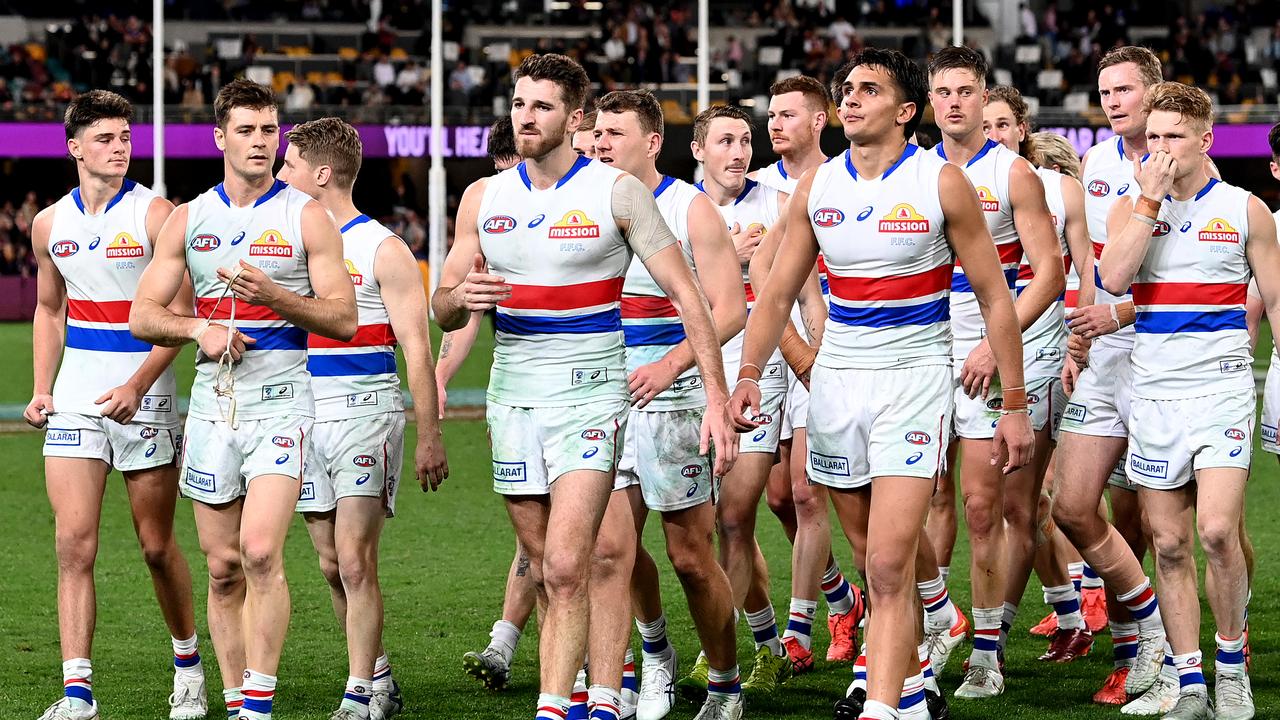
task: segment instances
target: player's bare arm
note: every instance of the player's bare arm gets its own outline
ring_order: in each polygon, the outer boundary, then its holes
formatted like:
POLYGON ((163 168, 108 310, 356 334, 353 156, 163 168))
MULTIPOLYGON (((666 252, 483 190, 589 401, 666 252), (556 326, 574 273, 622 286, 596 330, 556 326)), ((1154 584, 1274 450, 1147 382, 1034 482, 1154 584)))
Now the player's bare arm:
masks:
POLYGON ((757 382, 761 373, 760 369, 779 344, 788 321, 790 310, 816 263, 819 247, 807 214, 808 200, 814 173, 809 171, 801 179, 786 210, 786 237, 782 239, 768 274, 767 282, 757 295, 753 311, 748 318, 743 345, 740 378, 736 384, 729 404, 735 426, 742 432, 755 426, 749 418, 758 415, 761 397, 757 382))
MULTIPOLYGON (((735 266, 735 251, 721 216, 709 199, 700 193, 691 204, 688 213, 689 240, 694 258, 695 275, 707 298, 718 341, 721 345, 741 331, 746 322, 745 295, 739 274, 735 266)), ((629 377, 629 390, 636 408, 642 408, 658 395, 670 387, 677 377, 695 364, 695 357, 691 341, 687 338, 670 349, 660 360, 638 367, 629 377)))
MULTIPOLYGON (((1249 199, 1247 212, 1249 225, 1249 231, 1245 247, 1246 257, 1258 286, 1258 290, 1262 298, 1262 303, 1269 321, 1273 327, 1280 327, 1280 253, 1280 245, 1277 241, 1277 229, 1274 217, 1260 199, 1251 195, 1249 199)), ((1250 343, 1256 342, 1256 336, 1250 343)))
POLYGON ((447 402, 447 385, 456 374, 473 348, 483 317, 483 313, 470 313, 470 318, 461 329, 443 334, 435 371, 437 395, 438 415, 442 420, 447 402))
POLYGON ((50 206, 36 215, 32 225, 32 245, 37 261, 37 301, 33 322, 33 387, 32 398, 24 412, 24 419, 34 427, 41 428, 47 424, 47 415, 55 412, 52 396, 53 385, 64 346, 67 297, 65 281, 47 250, 56 206, 50 206))
POLYGON ((289 322, 309 332, 340 340, 349 340, 355 333, 358 325, 353 286, 343 264, 341 236, 331 216, 318 201, 307 202, 301 214, 302 241, 307 254, 307 269, 314 297, 307 297, 283 289, 256 266, 241 259, 238 267, 217 269, 218 278, 230 285, 232 291, 239 300, 268 307, 289 322))
POLYGON ((1113 205, 1108 216, 1108 241, 1099 260, 1098 272, 1104 289, 1118 295, 1127 291, 1147 254, 1160 206, 1166 196, 1171 192, 1177 172, 1177 163, 1169 153, 1156 152, 1144 164, 1139 157, 1134 159, 1134 176, 1142 192, 1136 201, 1126 197, 1119 198, 1113 205))
POLYGON ((391 236, 383 241, 375 254, 374 273, 395 337, 403 350, 410 394, 414 401, 417 440, 414 461, 417 478, 423 490, 435 490, 448 476, 448 467, 439 420, 433 411, 437 408, 436 385, 428 323, 427 303, 418 266, 406 244, 397 237, 391 236))
MULTIPOLYGON (((1082 183, 1075 178, 1064 174, 1060 179, 1065 213, 1064 224, 1064 233, 1071 259, 1079 280, 1077 307, 1085 307, 1093 304, 1096 296, 1095 286, 1092 281, 1094 261, 1091 242, 1088 235, 1082 183)), ((1063 381, 1068 393, 1073 389, 1080 370, 1087 361, 1088 343, 1083 337, 1073 334, 1068 337, 1068 354, 1063 369, 1063 381), (1079 351, 1072 348, 1073 339, 1079 351)))
POLYGON ((487 182, 486 178, 474 182, 464 193, 456 216, 454 241, 443 265, 440 286, 433 294, 432 306, 441 329, 447 332, 461 329, 469 322, 472 312, 485 312, 511 296, 511 287, 499 276, 489 274, 482 252, 477 227, 478 213, 487 182))
MULTIPOLYGON (((939 177, 939 199, 945 218, 947 238, 962 265, 973 289, 981 311, 1004 391, 1005 414, 1021 406, 1021 411, 1001 415, 991 447, 991 464, 998 464, 1007 450, 1003 471, 1007 474, 1028 463, 1033 453, 1033 435, 1026 409, 1022 354, 1021 331, 995 246, 982 214, 975 190, 966 175, 955 165, 944 166, 939 177)), ((961 377, 967 391, 972 398, 982 389, 976 378, 961 377)))
POLYGON ((707 301, 683 255, 674 236, 663 220, 651 191, 633 175, 621 175, 614 184, 611 203, 615 223, 635 254, 678 311, 702 377, 707 397, 707 409, 702 426, 700 452, 706 453, 714 442, 715 456, 714 473, 719 477, 729 471, 737 457, 738 441, 728 417, 727 406, 728 394, 725 383, 721 347, 707 301))

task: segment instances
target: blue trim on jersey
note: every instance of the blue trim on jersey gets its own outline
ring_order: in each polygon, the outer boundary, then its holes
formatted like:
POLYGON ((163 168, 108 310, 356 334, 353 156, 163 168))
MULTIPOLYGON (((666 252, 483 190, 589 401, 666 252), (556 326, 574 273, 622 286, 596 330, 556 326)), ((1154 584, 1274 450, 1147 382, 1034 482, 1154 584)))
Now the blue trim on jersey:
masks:
POLYGON ((1135 329, 1137 333, 1152 334, 1166 334, 1196 332, 1214 332, 1246 329, 1245 311, 1241 309, 1222 311, 1140 311, 1136 313, 1135 329))
POLYGON ((919 305, 879 307, 866 307, 850 308, 832 301, 828 317, 834 321, 853 326, 878 327, 889 327, 909 325, 925 325, 950 320, 950 305, 949 298, 944 297, 919 305))
POLYGON ((150 352, 153 346, 132 336, 129 330, 115 330, 99 328, 90 328, 71 325, 67 325, 65 347, 91 351, 110 352, 150 352))
MULTIPOLYGON (((267 202, 282 190, 288 186, 286 182, 276 179, 270 188, 263 195, 256 199, 252 205, 255 208, 267 202)), ((229 197, 226 193, 223 183, 219 183, 214 189, 227 207, 234 207, 229 197)))
POLYGON ((663 192, 675 182, 675 178, 671 176, 667 176, 663 175, 659 184, 654 190, 653 195, 655 199, 662 195, 663 192))
POLYGON ((307 363, 308 371, 315 377, 360 376, 397 373, 395 352, 382 352, 343 354, 309 354, 307 363))
MULTIPOLYGON (((951 289, 952 293, 973 293, 974 291, 966 275, 961 272, 953 273, 951 289)), ((1010 289, 1015 289, 1018 272, 1018 268, 1003 269, 1003 273, 1007 284, 1010 289)))
POLYGON ((686 335, 683 325, 679 323, 664 323, 660 324, 623 324, 624 344, 629 347, 638 346, 650 346, 657 345, 662 346, 675 345, 686 339, 686 335))
POLYGON ((1194 200, 1198 201, 1204 197, 1215 185, 1219 183, 1219 179, 1211 177, 1206 185, 1195 195, 1194 200))
POLYGON ((255 339, 256 343, 247 346, 245 351, 278 350, 305 350, 307 346, 307 335, 306 331, 294 326, 282 327, 240 327, 236 329, 244 334, 255 339))
MULTIPOLYGON (((125 195, 136 187, 137 182, 126 178, 123 182, 121 188, 106 205, 102 213, 104 215, 123 199, 125 195)), ((74 202, 82 214, 87 214, 82 199, 79 185, 70 192, 74 202)))
MULTIPOLYGON (((569 181, 579 170, 591 163, 591 159, 583 155, 577 158, 572 166, 560 180, 555 184, 555 189, 559 189, 569 181)), ((526 161, 522 161, 517 166, 518 174, 528 190, 534 189, 530 178, 527 171, 526 161)))
MULTIPOLYGON (((744 188, 734 200, 734 205, 736 205, 743 201, 750 192, 758 185, 757 181, 747 178, 744 188)), ((706 191, 702 181, 700 181, 694 185, 701 192, 706 193, 706 191)))
POLYGON ((623 331, 620 310, 616 308, 585 315, 563 317, 510 315, 500 312, 495 315, 495 327, 496 331, 516 335, 559 334, 591 334, 623 331))
MULTIPOLYGON (((964 165, 967 169, 985 156, 991 150, 1000 144, 988 139, 981 149, 964 165)), ((944 160, 948 159, 946 156, 943 142, 939 142, 936 146, 938 155, 944 160)))
MULTIPOLYGON (((907 143, 901 155, 883 174, 880 179, 885 180, 900 166, 920 149, 919 146, 912 143, 907 143)), ((852 178, 856 181, 860 178, 851 160, 851 151, 847 150, 845 154, 846 167, 852 178)))
POLYGON ((361 214, 348 222, 340 228, 340 233, 345 234, 347 231, 356 226, 373 220, 365 214, 361 214))
POLYGON ((789 177, 786 171, 782 160, 776 161, 776 167, 779 173, 784 180, 789 179, 789 177))

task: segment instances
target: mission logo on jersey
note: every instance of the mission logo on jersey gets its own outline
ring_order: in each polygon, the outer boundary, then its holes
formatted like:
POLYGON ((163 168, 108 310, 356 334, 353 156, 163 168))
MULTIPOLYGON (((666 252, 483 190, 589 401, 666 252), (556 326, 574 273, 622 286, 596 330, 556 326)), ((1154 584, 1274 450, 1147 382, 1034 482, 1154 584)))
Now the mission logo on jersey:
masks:
POLYGON ((349 259, 344 259, 346 269, 350 276, 353 285, 359 286, 363 284, 363 275, 359 273, 354 263, 349 259))
POLYGON ((913 206, 907 203, 899 203, 887 214, 880 219, 878 228, 880 232, 893 233, 926 233, 930 231, 930 221, 918 213, 913 206))
POLYGON ((109 259, 117 259, 138 258, 144 256, 144 248, 127 233, 122 232, 118 234, 114 240, 108 245, 105 251, 105 256, 109 259))
POLYGON ((1220 218, 1214 218, 1203 228, 1199 231, 1198 238, 1200 241, 1211 242, 1221 242, 1238 244, 1240 241, 1240 233, 1225 220, 1220 218))
POLYGON ((284 239, 281 233, 275 230, 267 230, 257 239, 252 242, 249 251, 249 256, 293 257, 293 249, 290 243, 284 239))
POLYGON ((594 239, 600 237, 600 227, 583 212, 578 210, 570 210, 548 229, 548 239, 594 239))
POLYGON ((1000 208, 999 202, 995 195, 985 186, 976 187, 976 192, 982 208, 984 212, 999 212, 1000 208))

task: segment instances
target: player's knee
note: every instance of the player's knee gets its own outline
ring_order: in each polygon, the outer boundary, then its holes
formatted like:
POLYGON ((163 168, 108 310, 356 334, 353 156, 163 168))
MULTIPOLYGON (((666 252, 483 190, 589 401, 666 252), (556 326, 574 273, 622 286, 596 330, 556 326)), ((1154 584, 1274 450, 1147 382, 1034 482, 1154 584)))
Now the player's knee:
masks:
POLYGON ((1097 520, 1096 510, 1092 508, 1087 512, 1081 512, 1069 502, 1060 497, 1054 499, 1051 509, 1051 516, 1054 523, 1077 547, 1087 547, 1093 544, 1087 537, 1097 520))
POLYGON ((716 562, 710 550, 710 542, 704 544, 698 543, 691 543, 676 547, 669 544, 667 553, 673 569, 682 582, 698 581, 707 575, 711 565, 716 562))
POLYGON ((1182 566, 1192 561, 1192 540, 1189 532, 1179 529, 1161 529, 1153 533, 1152 544, 1156 556, 1157 562, 1161 567, 1170 568, 1182 566))
POLYGON ((767 496, 766 501, 771 512, 776 516, 780 518, 784 518, 795 517, 797 510, 797 505, 789 493, 766 493, 767 496))
POLYGON ((96 533, 75 530, 69 531, 59 528, 56 533, 55 542, 56 553, 60 569, 64 571, 80 572, 91 571, 94 566, 98 547, 96 533))
POLYGON ((238 554, 232 552, 210 553, 206 557, 209 577, 209 589, 212 594, 220 596, 225 596, 237 594, 244 583, 243 571, 238 554))
POLYGON ((359 554, 353 554, 350 556, 341 558, 338 565, 338 570, 340 585, 348 591, 365 587, 372 582, 376 581, 376 572, 375 565, 367 558, 359 554))
POLYGON ((721 537, 722 541, 731 545, 751 541, 754 537, 754 514, 749 517, 747 513, 734 510, 722 509, 718 525, 718 531, 721 537))
POLYGON ((543 563, 543 584, 549 598, 563 599, 584 593, 590 568, 590 560, 576 553, 564 552, 548 554, 543 563))
POLYGON ((332 588, 341 589, 343 584, 338 562, 336 557, 332 556, 320 555, 318 559, 318 565, 320 570, 326 581, 332 588))
POLYGON ((1003 517, 1010 530, 1016 532, 1021 536, 1030 536, 1035 524, 1036 517, 1033 507, 1029 507, 1022 503, 1014 503, 1006 502, 1003 511, 1003 517))
POLYGON ((868 552, 866 563, 866 573, 869 590, 874 597, 893 597, 905 592, 909 584, 908 576, 913 570, 912 559, 900 553, 887 551, 879 552, 868 552))
POLYGON ((283 576, 283 562, 281 548, 271 541, 266 539, 247 538, 242 540, 240 550, 244 572, 248 577, 263 578, 273 575, 283 576))
POLYGON ((827 512, 827 508, 825 498, 817 493, 794 494, 793 499, 796 516, 809 518, 814 517, 825 516, 827 512))
POLYGON ((1207 558, 1211 561, 1223 559, 1234 553, 1240 553, 1240 535, 1237 523, 1226 523, 1217 518, 1211 518, 1199 517, 1197 523, 1197 528, 1201 544, 1207 558))
POLYGON ((166 569, 174 556, 179 552, 176 544, 172 541, 172 537, 160 538, 143 536, 139 541, 144 562, 152 572, 166 569))
POLYGON ((987 496, 974 495, 965 498, 965 518, 971 539, 985 540, 995 533, 997 523, 1004 523, 1004 517, 987 496))

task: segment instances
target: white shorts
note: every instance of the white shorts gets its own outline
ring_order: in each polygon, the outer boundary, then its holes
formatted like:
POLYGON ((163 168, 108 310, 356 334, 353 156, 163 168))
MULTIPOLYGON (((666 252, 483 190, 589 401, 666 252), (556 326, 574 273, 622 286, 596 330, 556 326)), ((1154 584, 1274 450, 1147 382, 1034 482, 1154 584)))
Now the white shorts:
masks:
POLYGON ((807 425, 809 398, 809 392, 801 381, 793 374, 789 374, 790 380, 783 415, 783 422, 780 432, 780 440, 789 440, 793 437, 795 429, 805 429, 807 425))
POLYGON ((188 417, 183 452, 180 488, 184 496, 211 505, 228 503, 246 494, 250 481, 262 475, 280 475, 303 480, 303 462, 312 433, 313 417, 287 416, 254 420, 240 420, 238 429, 232 430, 227 422, 188 417))
POLYGON ((713 477, 711 455, 699 455, 700 434, 705 408, 659 411, 632 410, 629 415, 615 486, 639 485, 647 508, 659 512, 670 512, 687 509, 715 499, 718 481, 713 477))
POLYGON ((866 486, 873 478, 893 476, 932 478, 944 467, 952 413, 952 372, 949 364, 898 369, 877 370, 833 369, 815 365, 811 378, 811 393, 824 401, 811 403, 808 417, 809 477, 812 482, 839 489, 856 489, 866 486))
POLYGON ((526 408, 509 406, 489 401, 486 412, 492 455, 494 491, 504 495, 548 495, 553 482, 566 473, 578 470, 593 470, 610 474, 615 470, 629 411, 629 402, 620 400, 607 400, 575 406, 526 408))
MULTIPOLYGON (((1002 398, 998 395, 993 395, 984 400, 980 397, 970 399, 957 379, 955 390, 955 406, 954 435, 967 439, 984 440, 993 438, 1002 406, 1002 398)), ((1035 377, 1025 381, 1030 420, 1033 430, 1038 433, 1048 426, 1052 428, 1051 433, 1056 438, 1066 397, 1060 378, 1046 377, 1035 377)))
POLYGON ((1208 468, 1250 468, 1253 426, 1256 410, 1256 398, 1252 389, 1177 400, 1154 400, 1133 398, 1127 472, 1130 480, 1141 488, 1169 490, 1181 487, 1193 479, 1193 471, 1208 468))
POLYGON ((776 390, 765 389, 762 393, 760 414, 751 419, 761 424, 757 428, 740 434, 739 453, 763 453, 772 454, 776 452, 780 441, 783 422, 783 415, 787 393, 786 389, 776 390))
POLYGON ((134 423, 123 425, 104 417, 73 413, 55 413, 48 418, 43 451, 44 457, 80 458, 101 460, 116 469, 125 472, 154 468, 172 463, 182 437, 176 425, 154 425, 134 423))
POLYGON ((1280 424, 1280 369, 1275 361, 1274 353, 1268 370, 1264 387, 1263 407, 1261 419, 1261 449, 1267 452, 1280 454, 1280 441, 1277 437, 1277 428, 1280 424))
POLYGON ((400 481, 404 450, 405 415, 401 410, 376 415, 315 423, 308 445, 300 496, 296 509, 300 512, 328 512, 336 507, 338 499, 346 497, 377 497, 382 499, 388 517, 394 516, 395 497, 400 481))
POLYGON ((1083 370, 1063 411, 1060 430, 1081 435, 1122 438, 1128 436, 1131 390, 1131 366, 1129 349, 1094 346, 1089 355, 1089 365, 1083 370))

